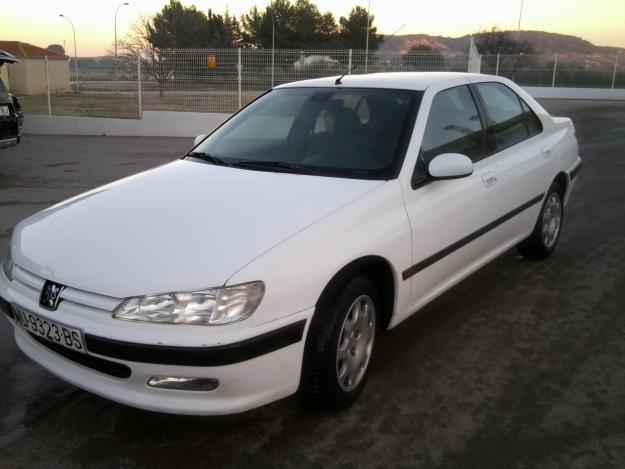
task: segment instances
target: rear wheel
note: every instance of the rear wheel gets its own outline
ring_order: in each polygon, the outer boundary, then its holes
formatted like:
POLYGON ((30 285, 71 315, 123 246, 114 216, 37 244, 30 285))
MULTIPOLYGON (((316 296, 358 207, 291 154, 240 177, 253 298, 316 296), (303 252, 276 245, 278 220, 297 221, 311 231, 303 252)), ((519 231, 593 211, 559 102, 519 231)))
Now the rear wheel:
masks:
POLYGON ((366 277, 358 276, 348 282, 327 305, 320 305, 313 318, 308 334, 304 355, 304 359, 299 394, 305 401, 333 410, 341 410, 352 404, 357 398, 365 384, 372 355, 377 332, 379 295, 375 284, 366 277))
POLYGON ((558 242, 562 227, 564 215, 563 202, 563 191, 560 185, 554 182, 551 186, 544 201, 540 214, 533 231, 529 238, 525 240, 518 245, 518 250, 520 254, 527 258, 534 259, 542 259, 552 254, 558 242))

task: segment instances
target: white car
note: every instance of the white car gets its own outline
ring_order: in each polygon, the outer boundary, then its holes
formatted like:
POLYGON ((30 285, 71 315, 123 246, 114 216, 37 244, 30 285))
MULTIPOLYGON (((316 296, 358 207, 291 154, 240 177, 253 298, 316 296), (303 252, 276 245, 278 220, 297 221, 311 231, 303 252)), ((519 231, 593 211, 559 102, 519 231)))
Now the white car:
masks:
POLYGON ((309 68, 314 68, 312 67, 321 68, 330 68, 339 66, 339 61, 331 58, 330 56, 324 55, 308 55, 310 56, 303 57, 299 59, 293 63, 294 69, 297 71, 303 71, 309 68))
POLYGON ((562 227, 563 211, 582 165, 571 119, 551 116, 517 85, 501 77, 456 73, 391 73, 316 79, 279 86, 243 109, 207 137, 202 136, 189 154, 173 162, 87 192, 27 218, 15 227, 0 278, 2 306, 14 327, 15 340, 25 354, 62 379, 97 394, 136 407, 172 413, 221 414, 240 412, 294 394, 337 410, 353 403, 365 384, 369 364, 379 333, 395 326, 449 288, 515 244, 525 257, 541 258, 553 253, 562 227))

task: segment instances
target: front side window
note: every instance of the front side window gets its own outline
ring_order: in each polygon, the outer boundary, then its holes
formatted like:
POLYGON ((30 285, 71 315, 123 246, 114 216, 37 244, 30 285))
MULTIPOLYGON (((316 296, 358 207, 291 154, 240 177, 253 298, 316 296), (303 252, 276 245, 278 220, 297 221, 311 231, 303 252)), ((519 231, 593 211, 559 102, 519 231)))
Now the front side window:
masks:
POLYGON ((474 161, 481 159, 484 155, 485 149, 484 134, 476 105, 467 86, 459 86, 439 92, 433 99, 424 134, 421 149, 421 158, 426 165, 437 155, 445 153, 458 153, 466 155, 474 161))
POLYGON ((396 177, 402 162, 414 115, 419 105, 422 92, 403 90, 376 89, 292 88, 273 90, 256 101, 229 120, 192 151, 188 158, 203 159, 212 163, 257 170, 276 170, 298 173, 302 172, 325 176, 382 179, 396 177))
POLYGON ((493 146, 492 150, 496 151, 500 151, 524 140, 529 137, 528 128, 526 122, 526 115, 522 108, 520 99, 511 89, 506 86, 499 83, 480 83, 475 85, 480 95, 484 105, 490 139, 493 146))

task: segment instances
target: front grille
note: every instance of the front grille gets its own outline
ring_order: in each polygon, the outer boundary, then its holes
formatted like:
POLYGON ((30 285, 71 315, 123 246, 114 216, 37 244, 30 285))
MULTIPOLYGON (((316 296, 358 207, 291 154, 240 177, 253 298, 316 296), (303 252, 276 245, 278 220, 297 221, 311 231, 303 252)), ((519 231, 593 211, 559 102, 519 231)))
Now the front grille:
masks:
MULTIPOLYGON (((65 302, 71 303, 76 306, 106 313, 111 313, 124 300, 121 298, 114 298, 74 288, 67 286, 61 294, 61 299, 65 302)), ((19 287, 20 292, 38 304, 42 288, 46 280, 43 278, 28 271, 21 267, 16 265, 13 272, 15 287, 19 287)))
POLYGON ((69 360, 102 373, 115 377, 126 379, 131 376, 131 369, 127 366, 123 364, 106 360, 86 354, 75 351, 59 345, 32 334, 28 332, 31 337, 45 347, 69 360))

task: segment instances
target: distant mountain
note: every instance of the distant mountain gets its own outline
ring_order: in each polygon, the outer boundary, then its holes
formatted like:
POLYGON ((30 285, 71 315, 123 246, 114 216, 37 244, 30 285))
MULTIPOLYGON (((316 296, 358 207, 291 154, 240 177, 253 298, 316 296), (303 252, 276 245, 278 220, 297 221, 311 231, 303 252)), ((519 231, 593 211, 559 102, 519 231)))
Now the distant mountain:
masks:
MULTIPOLYGON (((625 48, 601 46, 597 46, 579 37, 541 31, 521 31, 521 40, 532 45, 534 54, 557 54, 570 57, 585 55, 615 56, 616 54, 625 52, 625 48)), ((433 36, 425 34, 411 34, 392 37, 382 45, 381 49, 395 52, 401 54, 408 52, 414 46, 425 45, 441 51, 462 52, 469 50, 470 35, 458 37, 433 36)), ((512 35, 516 38, 516 31, 508 31, 512 35)))

